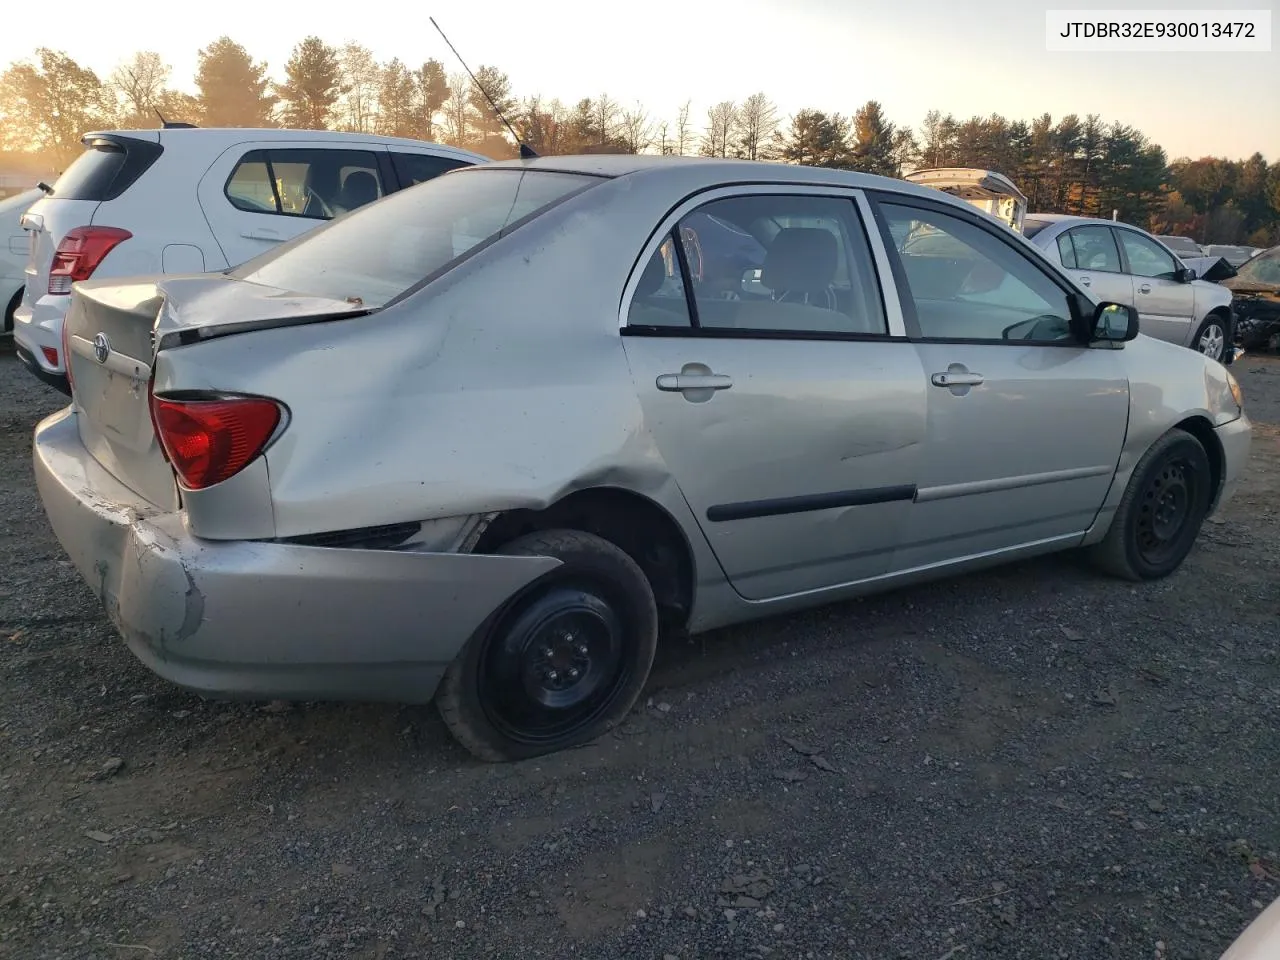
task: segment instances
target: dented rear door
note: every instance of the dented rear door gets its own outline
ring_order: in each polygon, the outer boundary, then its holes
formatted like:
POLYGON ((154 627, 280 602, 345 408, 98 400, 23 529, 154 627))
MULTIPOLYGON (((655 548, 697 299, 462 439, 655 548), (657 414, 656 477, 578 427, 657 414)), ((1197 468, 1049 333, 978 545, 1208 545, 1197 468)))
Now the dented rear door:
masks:
POLYGON ((622 339, 648 428, 732 586, 747 599, 764 600, 872 578, 886 573, 909 520, 926 424, 925 376, 911 344, 887 334, 883 306, 855 205, 849 192, 785 188, 805 200, 789 205, 777 196, 753 198, 749 188, 731 188, 716 195, 761 200, 761 212, 693 203, 666 239, 647 255, 649 281, 635 284, 622 339), (837 311, 779 302, 781 291, 762 292, 782 256, 802 276, 805 250, 768 252, 780 241, 762 232, 759 251, 735 247, 734 256, 712 247, 720 241, 698 228, 699 212, 737 227, 777 218, 801 232, 828 229, 850 260, 834 279, 837 311), (687 268, 701 327, 691 325, 681 272, 687 268), (827 329, 764 329, 770 322, 803 324, 810 318, 827 329), (861 333, 839 331, 844 322, 863 325, 861 333), (684 252, 675 255, 677 234, 684 252))

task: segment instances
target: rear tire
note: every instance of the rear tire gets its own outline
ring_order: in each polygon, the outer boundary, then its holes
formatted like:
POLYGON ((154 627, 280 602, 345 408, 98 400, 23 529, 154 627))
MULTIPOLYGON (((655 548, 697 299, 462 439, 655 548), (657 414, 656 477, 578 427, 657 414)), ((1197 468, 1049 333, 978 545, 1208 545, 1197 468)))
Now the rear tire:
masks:
POLYGON ((1090 549, 1090 560, 1103 571, 1119 578, 1135 581, 1153 580, 1168 576, 1180 566, 1194 544, 1212 500, 1212 473, 1208 456, 1203 446, 1193 435, 1175 428, 1157 440, 1138 462, 1104 540, 1090 549))
POLYGON ((438 710, 456 740, 479 759, 494 762, 528 759, 585 743, 607 732, 629 713, 646 683, 657 646, 658 612, 650 584, 638 565, 616 545, 595 535, 573 530, 551 530, 522 536, 496 551, 505 555, 548 556, 561 560, 561 567, 534 582, 505 605, 471 639, 448 668, 437 695, 438 710))
POLYGON ((1222 363, 1229 345, 1227 329, 1228 321, 1216 314, 1211 314, 1201 325, 1195 335, 1192 345, 1196 351, 1222 363))

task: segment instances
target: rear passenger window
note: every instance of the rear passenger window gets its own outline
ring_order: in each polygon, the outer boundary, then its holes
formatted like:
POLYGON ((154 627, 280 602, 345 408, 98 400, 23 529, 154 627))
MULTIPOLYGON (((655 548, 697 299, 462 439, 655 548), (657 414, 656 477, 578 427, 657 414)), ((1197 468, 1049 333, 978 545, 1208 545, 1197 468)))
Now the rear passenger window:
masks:
POLYGON ((1073 269, 1077 268, 1077 262, 1074 248, 1069 234, 1061 234, 1056 241, 1060 259, 1064 267, 1073 269))
POLYGON ((435 155, 393 152, 391 156, 394 169, 401 184, 405 187, 424 182, 451 170, 472 164, 462 160, 435 155))
POLYGON ((1122 269, 1118 251, 1112 231, 1105 226, 1091 226, 1072 229, 1068 234, 1073 244, 1076 262, 1079 269, 1104 272, 1121 273, 1122 269))
POLYGON ((225 194, 233 206, 243 211, 328 220, 374 201, 386 193, 374 153, 367 151, 324 149, 286 149, 251 150, 240 160, 227 181, 225 194))
POLYGON ((650 259, 640 277, 628 314, 628 325, 643 327, 690 327, 691 320, 682 271, 672 235, 668 236, 650 259))
MULTIPOLYGON (((700 328, 784 333, 850 334, 879 335, 887 333, 887 323, 869 247, 852 200, 808 195, 751 195, 712 201, 682 218, 675 230, 683 263, 665 243, 663 259, 686 271, 693 298, 692 322, 700 328)), ((652 263, 637 291, 629 322, 638 325, 669 325, 636 319, 638 310, 649 316, 659 297, 676 300, 684 281, 669 269, 663 278, 652 263), (655 280, 660 281, 657 292, 646 294, 655 280)))

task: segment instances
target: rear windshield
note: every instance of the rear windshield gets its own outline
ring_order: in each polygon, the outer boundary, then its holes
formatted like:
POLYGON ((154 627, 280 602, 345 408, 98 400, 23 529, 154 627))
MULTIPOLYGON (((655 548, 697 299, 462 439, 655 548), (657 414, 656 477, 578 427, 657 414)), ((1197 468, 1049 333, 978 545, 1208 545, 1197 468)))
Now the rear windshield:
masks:
POLYGON ((506 234, 569 195, 602 181, 599 177, 544 171, 476 167, 439 176, 356 210, 292 242, 229 271, 231 277, 305 294, 355 301, 366 307, 379 308, 462 255, 506 234))
POLYGON ((1031 238, 1049 225, 1048 221, 1025 219, 1023 226, 1023 233, 1027 238, 1031 238))
POLYGON ((163 151, 157 143, 129 138, 108 138, 90 141, 86 149, 56 181, 51 196, 58 199, 85 200, 99 202, 114 199, 130 187, 163 151))

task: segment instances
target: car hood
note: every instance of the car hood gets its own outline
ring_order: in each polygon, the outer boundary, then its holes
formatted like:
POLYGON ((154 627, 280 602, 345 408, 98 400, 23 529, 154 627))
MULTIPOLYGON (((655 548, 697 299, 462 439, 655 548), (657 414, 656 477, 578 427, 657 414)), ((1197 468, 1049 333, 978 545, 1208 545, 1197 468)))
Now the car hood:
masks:
POLYGON ((1280 296, 1280 284, 1253 281, 1237 276, 1224 281, 1222 285, 1230 290, 1235 294, 1252 295, 1280 296))

